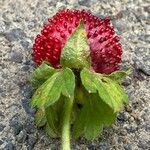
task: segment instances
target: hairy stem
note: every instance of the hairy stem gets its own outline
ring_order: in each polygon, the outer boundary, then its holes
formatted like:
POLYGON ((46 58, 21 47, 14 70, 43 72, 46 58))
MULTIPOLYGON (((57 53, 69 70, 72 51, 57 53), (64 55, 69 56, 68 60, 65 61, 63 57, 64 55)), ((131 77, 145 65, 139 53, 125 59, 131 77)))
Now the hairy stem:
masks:
POLYGON ((62 150, 70 150, 70 123, 71 125, 70 121, 71 113, 73 105, 73 98, 69 98, 71 99, 66 99, 64 108, 64 112, 63 117, 65 118, 63 118, 62 133, 62 150))

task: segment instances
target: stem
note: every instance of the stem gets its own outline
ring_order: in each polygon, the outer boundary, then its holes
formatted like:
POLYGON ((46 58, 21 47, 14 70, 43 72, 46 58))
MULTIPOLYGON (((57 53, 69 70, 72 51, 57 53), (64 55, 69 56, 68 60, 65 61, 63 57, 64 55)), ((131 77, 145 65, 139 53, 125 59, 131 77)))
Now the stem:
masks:
POLYGON ((71 99, 66 99, 66 101, 64 105, 64 112, 63 117, 65 118, 63 118, 62 133, 62 150, 70 150, 70 122, 71 112, 73 105, 73 98, 69 98, 71 99))

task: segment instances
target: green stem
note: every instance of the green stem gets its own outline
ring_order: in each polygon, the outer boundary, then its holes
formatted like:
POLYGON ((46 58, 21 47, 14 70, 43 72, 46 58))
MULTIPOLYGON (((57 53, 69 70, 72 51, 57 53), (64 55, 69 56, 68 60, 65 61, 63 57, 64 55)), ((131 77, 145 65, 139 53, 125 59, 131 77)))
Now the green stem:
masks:
POLYGON ((65 118, 63 118, 62 133, 62 150, 70 150, 70 123, 71 125, 70 121, 71 113, 73 105, 73 98, 69 98, 71 99, 66 99, 66 101, 64 105, 65 105, 64 108, 64 112, 63 117, 65 118))

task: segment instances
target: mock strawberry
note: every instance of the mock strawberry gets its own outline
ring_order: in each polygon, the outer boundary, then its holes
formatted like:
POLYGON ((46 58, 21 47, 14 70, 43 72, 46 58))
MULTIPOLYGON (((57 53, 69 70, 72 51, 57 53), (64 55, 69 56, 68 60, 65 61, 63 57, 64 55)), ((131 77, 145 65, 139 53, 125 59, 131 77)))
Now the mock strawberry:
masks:
POLYGON ((71 35, 76 29, 78 26, 81 20, 83 21, 87 35, 88 41, 90 48, 91 64, 93 69, 97 72, 102 73, 109 74, 119 69, 119 64, 121 61, 122 50, 119 42, 119 38, 115 33, 113 26, 110 23, 110 19, 106 17, 106 18, 103 19, 99 18, 84 10, 83 11, 75 10, 62 10, 57 13, 53 18, 49 19, 47 24, 45 24, 40 35, 39 33, 35 39, 35 42, 33 46, 33 52, 34 60, 39 66, 44 60, 49 62, 54 68, 58 68, 61 67, 60 62, 61 52, 64 46, 71 35))

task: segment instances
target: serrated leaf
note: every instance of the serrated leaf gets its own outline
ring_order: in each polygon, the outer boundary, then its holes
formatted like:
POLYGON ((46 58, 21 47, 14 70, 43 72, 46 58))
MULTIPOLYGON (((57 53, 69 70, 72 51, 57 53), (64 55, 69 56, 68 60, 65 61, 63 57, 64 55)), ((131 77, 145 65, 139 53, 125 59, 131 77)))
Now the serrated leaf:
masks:
POLYGON ((61 61, 62 66, 68 67, 71 68, 77 68, 90 67, 90 49, 87 38, 86 31, 85 31, 83 22, 81 21, 79 26, 77 28, 75 32, 73 32, 73 33, 65 45, 62 51, 61 58, 60 63, 61 61))
POLYGON ((114 72, 109 75, 104 75, 107 77, 108 77, 113 80, 116 81, 120 82, 124 79, 131 74, 131 70, 127 70, 129 71, 118 71, 114 72))
POLYGON ((77 138, 83 134, 88 140, 92 140, 94 139, 102 132, 103 126, 109 125, 113 123, 114 123, 116 117, 116 113, 114 113, 112 109, 105 103, 100 99, 97 93, 91 94, 84 92, 85 96, 84 95, 85 101, 85 105, 84 103, 83 107, 79 113, 78 116, 75 121, 73 129, 73 134, 75 138, 77 138))
POLYGON ((46 123, 46 119, 45 112, 44 108, 39 108, 41 109, 38 109, 35 115, 35 123, 37 127, 41 127, 45 125, 46 123))
POLYGON ((60 71, 55 73, 45 82, 37 89, 32 98, 32 106, 34 107, 36 106, 40 108, 41 107, 47 107, 51 105, 57 101, 60 97, 61 93, 65 96, 68 97, 73 97, 74 95, 75 81, 75 77, 71 69, 67 68, 65 68, 61 70, 60 71))
POLYGON ((54 104, 50 106, 47 109, 46 107, 45 113, 47 121, 46 131, 50 137, 57 138, 55 137, 60 137, 61 135, 62 122, 61 122, 63 117, 62 114, 63 116, 63 111, 64 103, 66 99, 66 97, 62 96, 61 96, 58 101, 54 104))
POLYGON ((52 106, 48 107, 45 109, 45 113, 48 125, 48 127, 47 127, 50 133, 51 130, 51 134, 52 133, 52 131, 55 136, 58 135, 58 119, 59 119, 57 115, 57 111, 55 107, 50 107, 52 106))
POLYGON ((60 79, 61 73, 62 72, 58 72, 51 76, 44 84, 43 84, 37 89, 32 98, 32 103, 31 103, 34 108, 36 106, 40 108, 41 107, 47 107, 56 102, 59 98, 61 93, 62 87, 62 83, 60 79))
POLYGON ((52 67, 44 62, 33 72, 31 80, 31 82, 33 86, 35 89, 39 87, 40 85, 41 87, 41 83, 42 84, 56 72, 56 70, 52 67))
POLYGON ((50 128, 48 123, 47 122, 45 129, 46 133, 51 137, 54 138, 58 138, 59 136, 51 129, 53 128, 50 128))
POLYGON ((81 77, 82 83, 87 90, 88 91, 92 93, 94 93, 98 92, 101 99, 107 104, 116 112, 122 109, 123 105, 123 104, 128 102, 128 97, 119 83, 101 74, 96 73, 91 71, 87 69, 83 69, 81 72, 81 77))
POLYGON ((75 82, 75 78, 74 74, 72 70, 68 68, 65 68, 63 71, 62 80, 63 84, 62 82, 62 94, 67 97, 74 97, 75 82))

